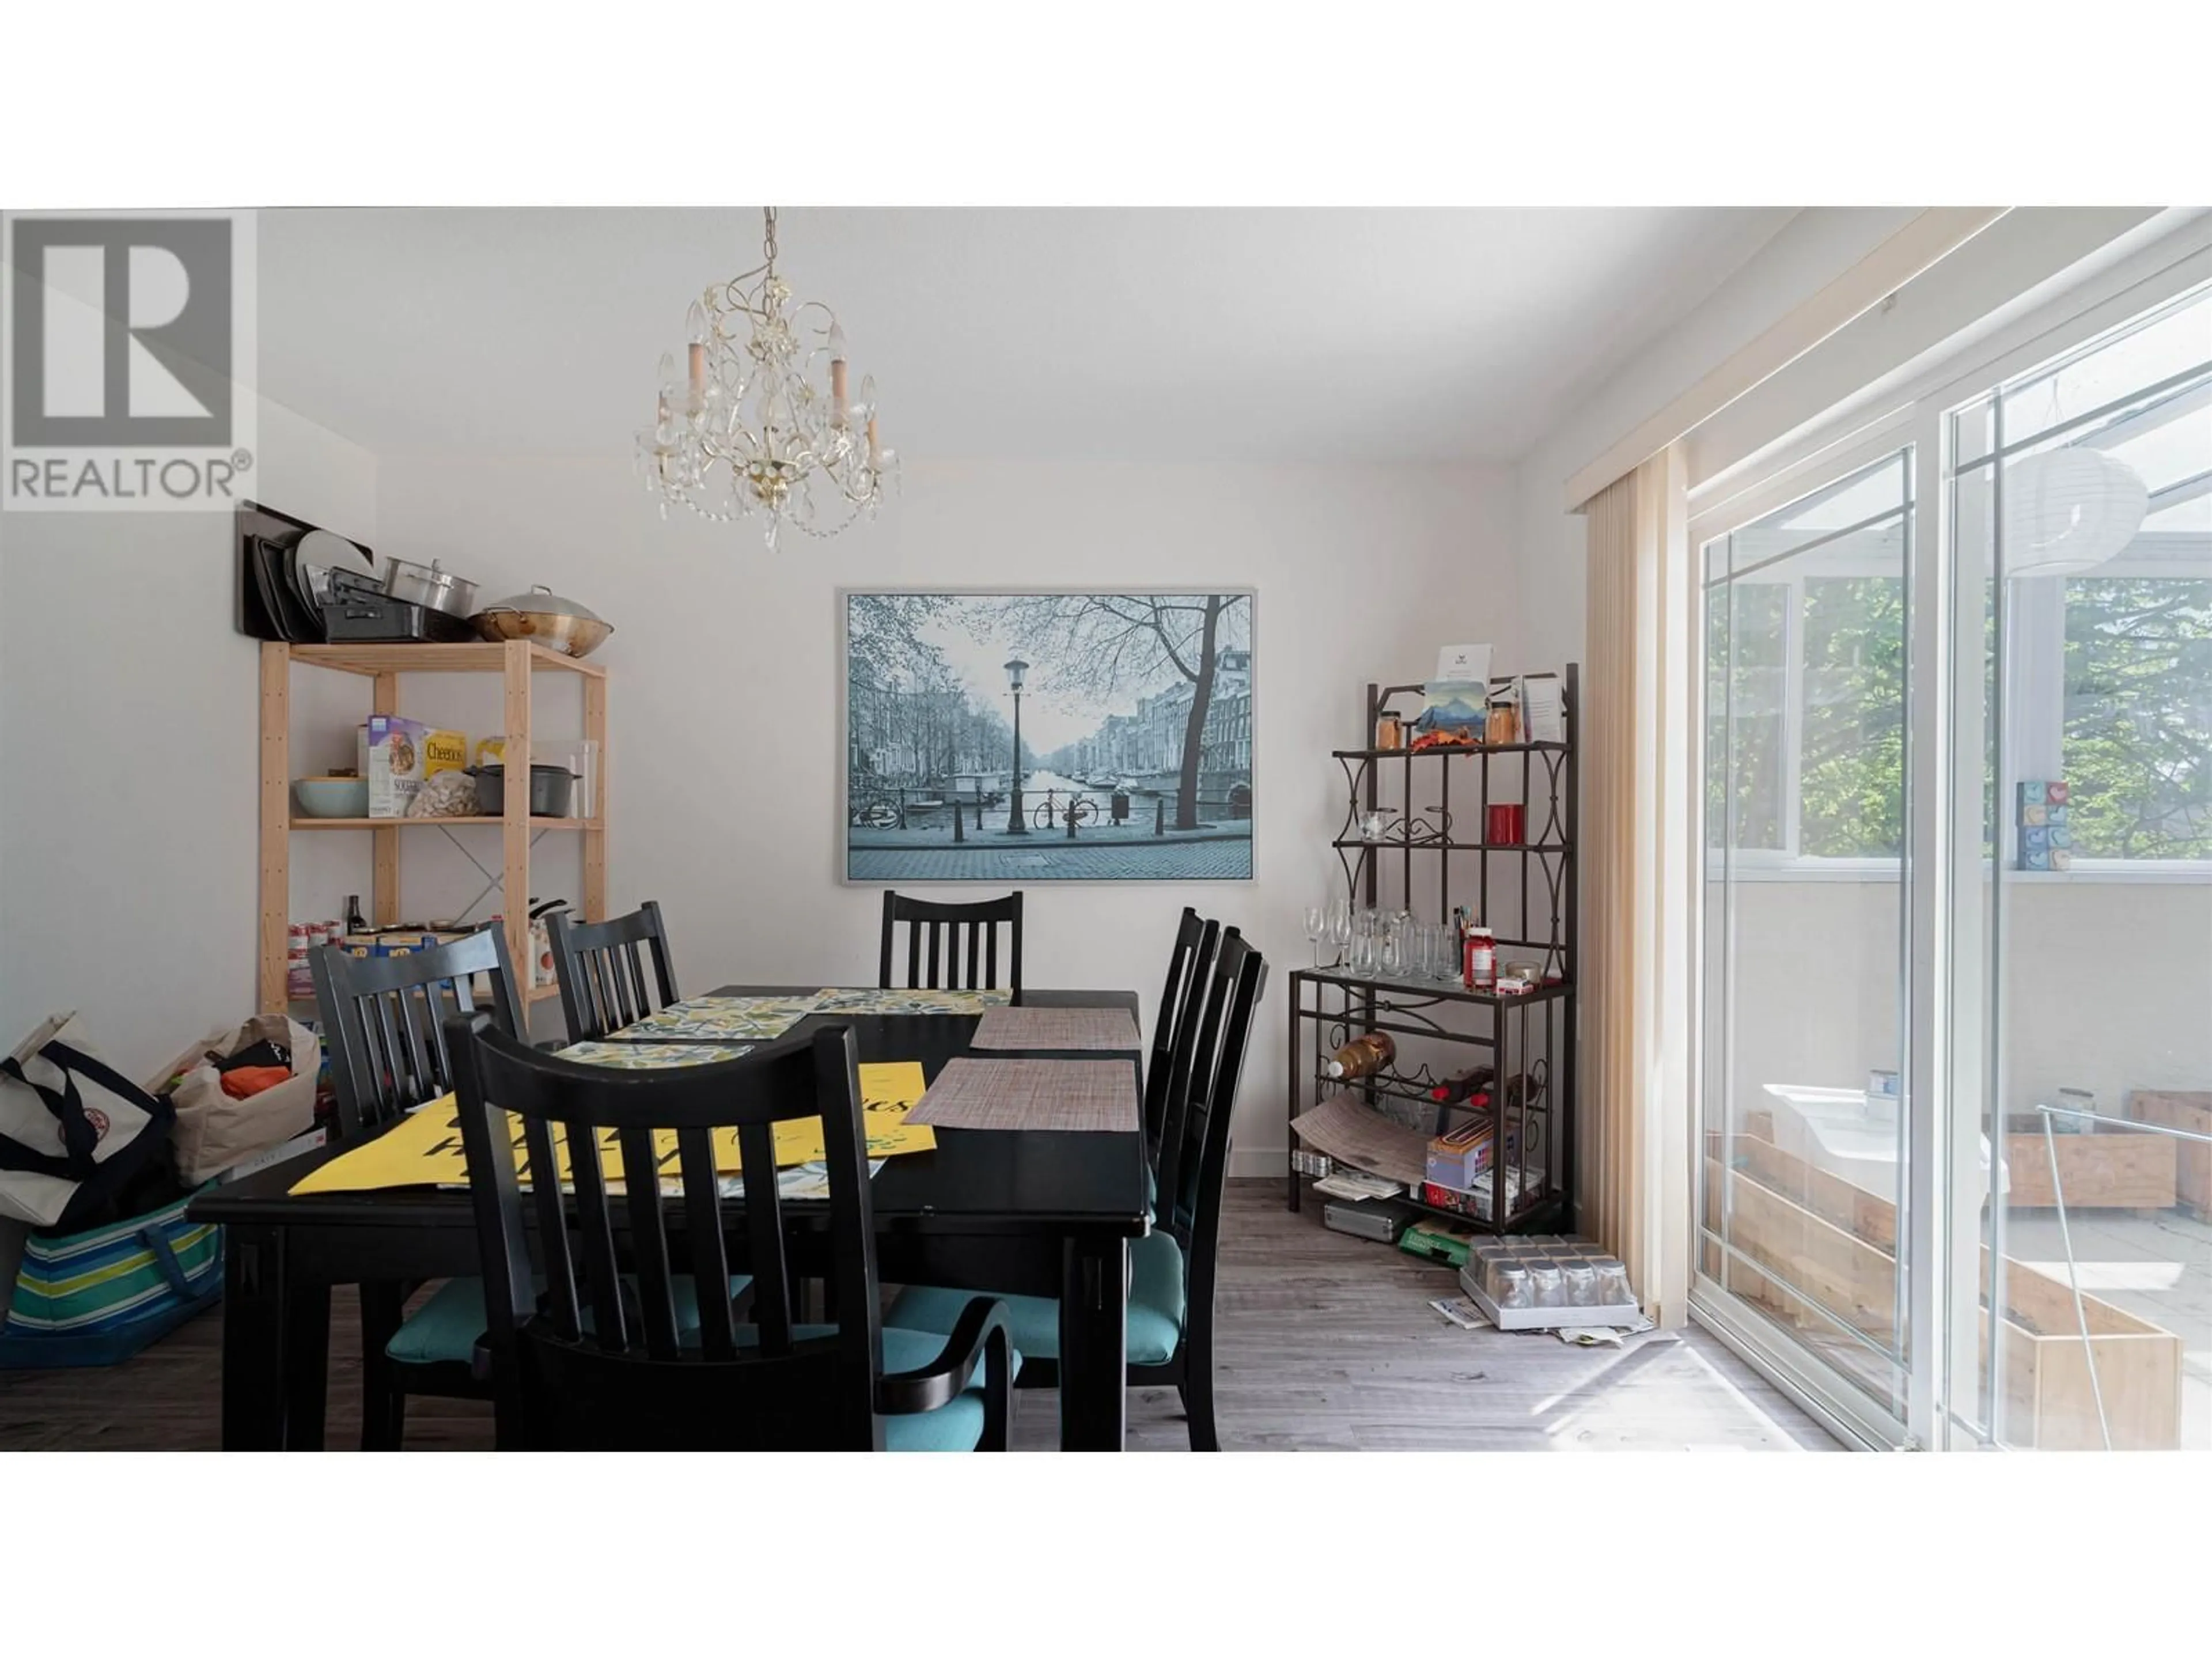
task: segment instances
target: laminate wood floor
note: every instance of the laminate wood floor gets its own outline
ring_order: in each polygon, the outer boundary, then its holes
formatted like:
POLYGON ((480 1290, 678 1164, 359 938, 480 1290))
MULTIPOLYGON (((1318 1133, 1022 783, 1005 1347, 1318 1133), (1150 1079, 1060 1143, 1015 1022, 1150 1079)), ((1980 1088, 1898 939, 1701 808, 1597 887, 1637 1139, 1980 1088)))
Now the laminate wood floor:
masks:
MULTIPOLYGON (((1702 1330, 1644 1334, 1620 1349, 1571 1347, 1549 1334, 1463 1331, 1444 1322, 1425 1303, 1458 1291, 1455 1275, 1391 1249, 1324 1231, 1315 1203, 1296 1216, 1284 1209, 1280 1181, 1231 1182, 1225 1213, 1216 1395, 1223 1442, 1231 1449, 1835 1449, 1835 1443, 1814 1422, 1702 1330)), ((221 1304, 122 1365, 101 1370, 0 1373, 0 1450, 214 1449, 219 1445, 221 1304)), ((334 1449, 357 1444, 360 1408, 359 1311, 350 1291, 334 1295, 328 1431, 334 1449)), ((490 1408, 478 1402, 415 1399, 408 1407, 409 1449, 489 1449, 490 1408)), ((1188 1443, 1175 1391, 1139 1389, 1129 1400, 1130 1449, 1182 1450, 1188 1443)), ((1015 1443, 1026 1450, 1057 1444, 1055 1395, 1042 1389, 1017 1395, 1015 1443)))

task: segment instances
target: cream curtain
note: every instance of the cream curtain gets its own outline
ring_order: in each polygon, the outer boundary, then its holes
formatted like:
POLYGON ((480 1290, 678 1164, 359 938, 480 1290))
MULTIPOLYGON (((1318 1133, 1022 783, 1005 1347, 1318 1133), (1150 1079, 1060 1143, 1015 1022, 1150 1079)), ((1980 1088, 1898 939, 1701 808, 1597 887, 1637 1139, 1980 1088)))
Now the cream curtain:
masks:
POLYGON ((1671 445, 1587 502, 1587 641, 1582 716, 1583 872, 1578 1194, 1582 1228, 1620 1255, 1653 1318, 1678 1325, 1686 1315, 1690 1253, 1691 904, 1694 878, 1689 794, 1695 663, 1681 448, 1671 445))

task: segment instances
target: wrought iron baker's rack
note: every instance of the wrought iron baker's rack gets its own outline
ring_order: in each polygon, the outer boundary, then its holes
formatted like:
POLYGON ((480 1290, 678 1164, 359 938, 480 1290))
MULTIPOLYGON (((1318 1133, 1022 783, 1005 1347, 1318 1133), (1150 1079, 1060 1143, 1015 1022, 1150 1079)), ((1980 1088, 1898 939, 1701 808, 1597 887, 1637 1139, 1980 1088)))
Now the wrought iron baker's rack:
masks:
MULTIPOLYGON (((1290 975, 1288 1118, 1293 1122, 1326 1092, 1344 1086, 1389 1127, 1389 1134, 1421 1139, 1479 1115, 1492 1116, 1494 1146, 1488 1213, 1429 1204, 1417 1185, 1396 1200, 1481 1231, 1572 1231, 1576 1091, 1578 665, 1565 668, 1563 738, 1423 749, 1376 747, 1380 719, 1395 698, 1421 698, 1425 687, 1368 685, 1366 747, 1332 751, 1346 780, 1346 817, 1332 844, 1344 873, 1347 902, 1375 907, 1389 896, 1414 917, 1447 924, 1455 906, 1472 903, 1479 918, 1495 926, 1509 898, 1516 902, 1510 928, 1497 927, 1498 962, 1536 961, 1540 982, 1523 992, 1480 991, 1433 979, 1353 972, 1343 966, 1299 969, 1290 975), (1478 1110, 1432 1102, 1433 1067, 1401 1060, 1395 1069, 1340 1086, 1322 1075, 1327 1058, 1352 1036, 1370 1030, 1486 1051, 1494 1073, 1491 1105, 1478 1110), (1490 806, 1517 801, 1524 808, 1521 841, 1489 840, 1490 806), (1398 814, 1389 830, 1373 839, 1361 833, 1364 815, 1385 808, 1398 814), (1462 806, 1473 805, 1474 837, 1458 834, 1451 805, 1456 773, 1462 806), (1518 1146, 1518 1191, 1507 1177, 1508 1148, 1518 1146)), ((1289 1133, 1288 1206, 1299 1209, 1304 1182, 1299 1133, 1289 1133)), ((1366 1168, 1358 1158, 1333 1154, 1336 1164, 1366 1168)))

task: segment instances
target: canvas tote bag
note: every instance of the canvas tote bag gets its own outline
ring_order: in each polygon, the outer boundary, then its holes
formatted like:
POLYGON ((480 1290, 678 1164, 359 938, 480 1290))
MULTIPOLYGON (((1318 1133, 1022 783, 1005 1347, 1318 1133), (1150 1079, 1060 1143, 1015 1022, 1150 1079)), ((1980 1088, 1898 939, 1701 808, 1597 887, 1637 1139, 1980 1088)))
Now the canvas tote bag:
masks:
POLYGON ((95 1053, 82 1023, 72 1013, 48 1019, 0 1064, 0 1216, 44 1227, 65 1226, 94 1212, 167 1142, 173 1117, 172 1108, 106 1065, 95 1053))
POLYGON ((313 1127, 321 1050, 317 1035, 284 1014, 263 1014, 237 1026, 213 1030, 155 1075, 149 1085, 158 1090, 173 1077, 179 1079, 168 1097, 176 1114, 173 1137, 179 1175, 188 1184, 198 1184, 258 1153, 293 1138, 313 1127), (221 1075, 207 1055, 228 1057, 264 1039, 282 1044, 291 1056, 292 1079, 240 1101, 223 1092, 221 1075))

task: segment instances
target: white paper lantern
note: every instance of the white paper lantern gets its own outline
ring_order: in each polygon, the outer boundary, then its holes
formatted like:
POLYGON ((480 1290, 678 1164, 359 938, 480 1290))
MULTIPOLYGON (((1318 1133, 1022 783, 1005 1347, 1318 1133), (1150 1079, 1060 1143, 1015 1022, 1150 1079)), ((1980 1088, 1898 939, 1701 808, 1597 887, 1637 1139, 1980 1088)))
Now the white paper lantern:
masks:
POLYGON ((2069 446, 2033 454, 2008 468, 2003 477, 2005 536, 2002 562, 2008 578, 2072 574, 2088 570, 2114 557, 2133 540, 2148 511, 2148 490, 2139 473, 2125 463, 2094 449, 2069 446))

